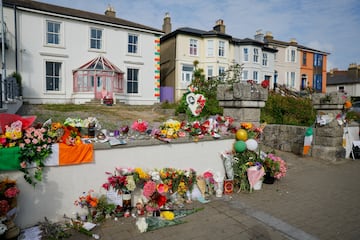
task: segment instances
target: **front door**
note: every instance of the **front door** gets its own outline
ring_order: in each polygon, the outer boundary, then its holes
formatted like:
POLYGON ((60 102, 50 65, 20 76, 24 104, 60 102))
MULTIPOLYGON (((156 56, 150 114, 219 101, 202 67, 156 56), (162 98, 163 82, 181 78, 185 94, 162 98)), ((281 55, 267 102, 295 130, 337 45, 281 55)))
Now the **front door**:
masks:
POLYGON ((112 98, 113 94, 112 81, 111 77, 104 75, 97 75, 96 74, 94 83, 95 85, 95 98, 98 99, 102 99, 106 97, 111 98, 112 98))

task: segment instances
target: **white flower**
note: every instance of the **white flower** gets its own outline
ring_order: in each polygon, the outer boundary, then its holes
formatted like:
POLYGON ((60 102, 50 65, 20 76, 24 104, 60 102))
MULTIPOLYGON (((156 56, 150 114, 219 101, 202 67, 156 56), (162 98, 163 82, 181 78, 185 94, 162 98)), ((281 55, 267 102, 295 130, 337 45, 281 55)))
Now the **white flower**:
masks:
POLYGON ((160 173, 157 171, 151 171, 150 174, 153 181, 160 181, 161 177, 160 179, 160 173))
POLYGON ((148 225, 145 218, 143 217, 141 217, 137 219, 136 224, 136 225, 141 233, 146 232, 148 227, 148 225))
POLYGON ((6 229, 7 231, 7 226, 5 224, 1 223, 0 224, 0 234, 1 236, 4 232, 5 234, 6 229))

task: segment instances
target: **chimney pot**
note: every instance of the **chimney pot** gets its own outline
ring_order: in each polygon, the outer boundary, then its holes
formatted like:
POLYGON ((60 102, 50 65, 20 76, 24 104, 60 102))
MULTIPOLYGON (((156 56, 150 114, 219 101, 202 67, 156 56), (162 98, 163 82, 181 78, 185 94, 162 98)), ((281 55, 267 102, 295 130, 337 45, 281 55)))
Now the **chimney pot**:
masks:
POLYGON ((105 15, 111 17, 116 17, 116 13, 114 9, 111 5, 109 5, 105 12, 105 15))

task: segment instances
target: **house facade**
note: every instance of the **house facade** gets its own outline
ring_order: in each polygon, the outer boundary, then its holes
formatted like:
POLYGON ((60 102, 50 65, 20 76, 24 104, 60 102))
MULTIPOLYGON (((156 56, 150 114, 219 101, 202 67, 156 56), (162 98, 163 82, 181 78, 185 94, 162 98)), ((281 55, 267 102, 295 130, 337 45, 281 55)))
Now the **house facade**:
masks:
POLYGON ((328 53, 309 48, 298 44, 295 38, 288 42, 275 40, 270 32, 263 34, 260 30, 256 32, 254 39, 247 38, 243 39, 239 39, 226 34, 223 20, 218 20, 212 30, 206 31, 186 27, 171 31, 171 21, 170 17, 167 13, 164 19, 163 30, 166 34, 161 37, 161 88, 167 88, 171 92, 168 99, 163 98, 162 100, 179 101, 191 82, 194 61, 199 61, 198 67, 203 69, 207 80, 219 76, 228 70, 231 65, 238 64, 241 66, 241 72, 240 81, 253 81, 260 84, 263 80, 268 80, 271 88, 276 88, 276 86, 283 85, 290 89, 297 91, 303 90, 307 88, 311 88, 318 92, 326 92, 326 60, 328 53))
POLYGON ((240 81, 246 81, 251 80, 257 83, 260 83, 264 80, 268 80, 270 84, 269 86, 274 86, 274 65, 275 55, 277 51, 276 49, 269 47, 261 41, 248 38, 243 39, 239 39, 233 38, 232 42, 234 46, 234 58, 237 63, 241 64, 242 68, 241 77, 240 81))
POLYGON ((264 36, 264 42, 270 46, 278 50, 275 56, 274 69, 275 67, 274 82, 278 85, 284 85, 288 88, 298 91, 310 88, 317 92, 326 92, 326 70, 327 56, 329 53, 309 48, 299 44, 294 38, 287 42, 274 39, 274 38, 271 32, 267 32, 264 36))
POLYGON ((194 61, 198 61, 198 67, 204 70, 204 75, 210 81, 213 77, 222 76, 232 66, 238 63, 241 67, 241 75, 239 80, 243 81, 252 80, 259 83, 265 79, 272 81, 274 74, 274 58, 276 50, 265 45, 265 43, 251 39, 236 39, 226 33, 223 20, 217 20, 212 30, 206 31, 185 27, 171 32, 171 25, 170 16, 167 14, 164 19, 163 30, 165 34, 161 39, 161 84, 162 88, 168 87, 170 92, 168 100, 162 95, 163 100, 167 100, 173 102, 179 101, 184 93, 188 91, 188 87, 191 82, 194 68, 194 61))
POLYGON ((348 96, 358 99, 360 98, 360 65, 356 64, 357 63, 353 63, 351 64, 350 64, 347 70, 341 70, 335 69, 329 70, 331 71, 327 73, 327 92, 338 92, 343 93, 348 96))
POLYGON ((162 94, 162 100, 167 100, 172 102, 180 100, 183 94, 188 91, 188 87, 192 80, 195 60, 199 62, 198 67, 204 70, 205 76, 209 79, 214 76, 218 76, 224 73, 227 68, 232 64, 233 58, 233 47, 231 41, 233 38, 225 33, 225 27, 222 20, 218 20, 212 31, 206 31, 190 28, 180 28, 172 32, 169 26, 170 22, 170 17, 166 14, 164 21, 163 30, 169 31, 161 39, 161 71, 160 75, 162 88, 169 87, 169 92, 162 94))
POLYGON ((116 17, 115 9, 109 7, 103 15, 34 1, 16 0, 3 0, 4 22, 6 26, 6 32, 8 47, 4 52, 6 61, 6 75, 16 72, 22 76, 22 94, 24 101, 34 104, 53 103, 69 103, 82 104, 94 99, 111 98, 118 102, 135 105, 150 105, 160 101, 160 37, 164 34, 161 30, 121 19, 116 17))

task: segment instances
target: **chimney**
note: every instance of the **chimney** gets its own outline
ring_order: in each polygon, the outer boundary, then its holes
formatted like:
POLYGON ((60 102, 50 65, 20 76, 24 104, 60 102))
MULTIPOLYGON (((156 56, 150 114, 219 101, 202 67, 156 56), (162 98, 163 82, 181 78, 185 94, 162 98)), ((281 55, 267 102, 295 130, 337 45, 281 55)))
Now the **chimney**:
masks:
POLYGON ((360 75, 360 65, 358 65, 355 63, 351 63, 348 68, 348 77, 351 79, 359 79, 360 75))
POLYGON ((169 12, 165 13, 165 18, 164 16, 162 28, 163 32, 165 32, 165 34, 167 34, 171 32, 172 25, 171 24, 171 19, 169 13, 167 13, 169 12))
POLYGON ((294 38, 290 39, 290 43, 289 41, 290 45, 297 45, 297 40, 294 38))
POLYGON ((116 17, 116 13, 114 9, 114 8, 109 5, 105 12, 105 15, 111 17, 116 17))
POLYGON ((216 24, 213 28, 213 30, 221 33, 225 34, 225 26, 222 19, 220 19, 216 21, 216 24))
POLYGON ((264 39, 265 42, 270 41, 274 39, 272 33, 273 32, 268 32, 270 31, 266 32, 264 39))
POLYGON ((264 40, 264 34, 263 34, 261 29, 259 29, 258 31, 257 29, 255 36, 254 37, 256 41, 258 41, 263 42, 264 40))

